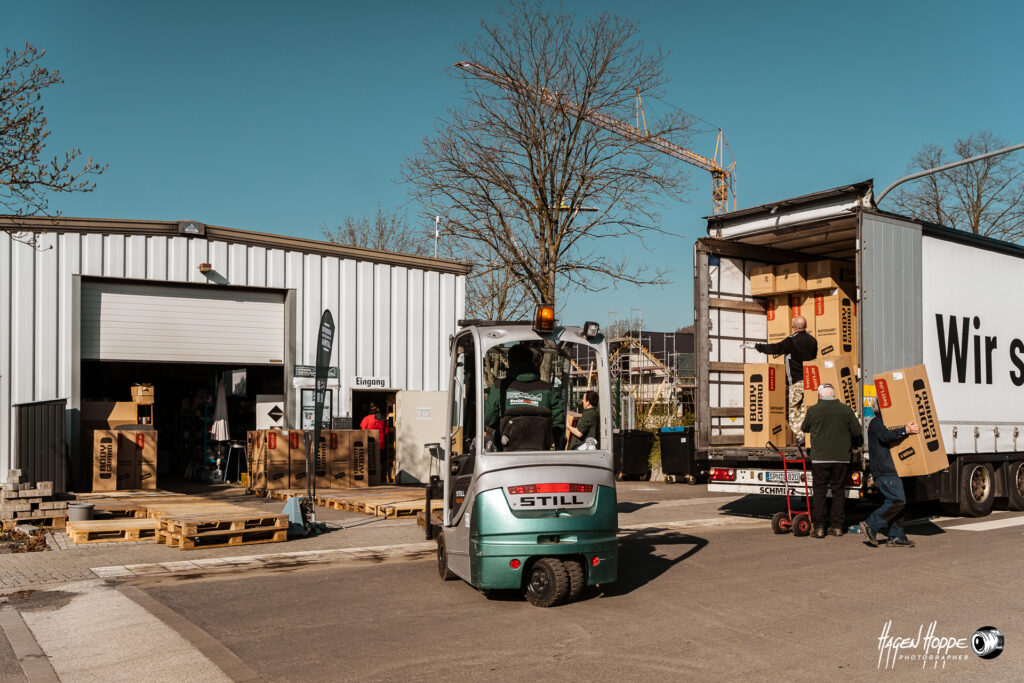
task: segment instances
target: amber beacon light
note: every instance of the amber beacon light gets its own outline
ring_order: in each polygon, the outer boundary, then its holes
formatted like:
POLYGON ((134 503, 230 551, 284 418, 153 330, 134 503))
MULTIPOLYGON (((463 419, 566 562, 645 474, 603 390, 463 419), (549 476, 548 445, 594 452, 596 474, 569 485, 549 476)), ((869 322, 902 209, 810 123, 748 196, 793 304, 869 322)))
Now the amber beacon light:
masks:
POLYGON ((555 314, 553 304, 540 304, 537 309, 534 326, 534 330, 539 333, 548 333, 554 330, 555 324, 555 314))

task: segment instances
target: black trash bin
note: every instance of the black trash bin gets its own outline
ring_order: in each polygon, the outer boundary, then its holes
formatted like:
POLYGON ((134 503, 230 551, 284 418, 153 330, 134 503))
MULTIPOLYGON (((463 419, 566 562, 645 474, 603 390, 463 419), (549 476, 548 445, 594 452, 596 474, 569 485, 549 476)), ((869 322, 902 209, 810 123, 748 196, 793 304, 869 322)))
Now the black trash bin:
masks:
POLYGON ((662 472, 666 475, 675 475, 692 484, 699 483, 706 477, 707 469, 695 460, 694 426, 689 426, 683 427, 667 427, 659 430, 662 472))
POLYGON ((615 472, 623 478, 632 477, 649 478, 651 471, 649 460, 650 451, 653 444, 654 435, 650 432, 643 430, 617 430, 613 435, 613 455, 615 472))

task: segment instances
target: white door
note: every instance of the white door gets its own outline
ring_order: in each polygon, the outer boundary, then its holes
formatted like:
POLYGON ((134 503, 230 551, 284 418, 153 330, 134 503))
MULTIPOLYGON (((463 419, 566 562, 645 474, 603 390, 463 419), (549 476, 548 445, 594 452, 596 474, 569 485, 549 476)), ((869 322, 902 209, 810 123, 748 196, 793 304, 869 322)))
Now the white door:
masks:
POLYGON ((396 483, 428 483, 432 459, 424 446, 428 443, 441 443, 444 438, 448 392, 438 391, 398 391, 396 402, 396 483))
POLYGON ((284 292, 213 286, 188 286, 104 280, 84 280, 81 291, 81 358, 92 360, 252 364, 283 364, 285 339, 284 292))

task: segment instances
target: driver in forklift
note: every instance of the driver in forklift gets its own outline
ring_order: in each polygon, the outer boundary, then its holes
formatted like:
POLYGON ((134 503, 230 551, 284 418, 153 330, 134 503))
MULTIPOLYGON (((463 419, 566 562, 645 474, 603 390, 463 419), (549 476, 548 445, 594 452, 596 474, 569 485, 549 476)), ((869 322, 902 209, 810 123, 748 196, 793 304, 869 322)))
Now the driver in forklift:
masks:
POLYGON ((550 382, 542 381, 530 347, 520 342, 508 350, 509 367, 506 377, 488 393, 485 406, 485 426, 494 430, 497 436, 496 443, 502 450, 548 450, 553 444, 557 450, 563 448, 564 436, 559 429, 552 432, 552 425, 563 425, 565 421, 565 410, 561 395, 550 382))

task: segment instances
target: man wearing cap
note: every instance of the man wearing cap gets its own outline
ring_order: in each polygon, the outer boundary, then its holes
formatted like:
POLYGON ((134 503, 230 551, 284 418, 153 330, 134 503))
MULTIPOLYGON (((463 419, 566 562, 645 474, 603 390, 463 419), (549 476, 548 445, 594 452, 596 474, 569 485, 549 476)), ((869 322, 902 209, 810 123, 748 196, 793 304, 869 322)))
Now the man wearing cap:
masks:
POLYGON ((831 491, 832 497, 828 535, 840 536, 844 533, 845 493, 844 487, 853 447, 862 444, 862 427, 853 409, 836 399, 834 387, 826 382, 818 387, 818 403, 808 409, 799 431, 810 433, 812 440, 810 456, 813 482, 812 520, 814 527, 812 534, 815 538, 825 538, 825 508, 826 490, 831 491))
POLYGON ((914 542, 907 539, 903 526, 906 504, 906 495, 901 480, 896 471, 891 454, 890 448, 910 434, 920 433, 921 429, 913 420, 904 426, 893 429, 886 426, 876 405, 876 414, 869 424, 868 431, 868 441, 871 472, 877 489, 884 497, 884 502, 864 521, 859 524, 868 544, 874 547, 878 546, 877 532, 887 527, 888 542, 885 544, 890 547, 914 547, 914 542))
POLYGON ((803 422, 806 410, 803 398, 803 363, 816 359, 818 351, 818 341, 806 331, 806 319, 802 316, 795 316, 792 320, 793 334, 779 342, 771 344, 759 343, 754 345, 755 350, 770 355, 785 355, 787 359, 786 367, 788 400, 788 416, 790 427, 796 435, 801 436, 796 427, 803 422))

